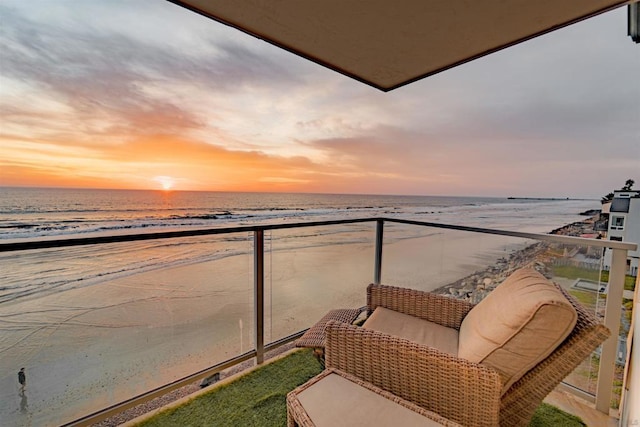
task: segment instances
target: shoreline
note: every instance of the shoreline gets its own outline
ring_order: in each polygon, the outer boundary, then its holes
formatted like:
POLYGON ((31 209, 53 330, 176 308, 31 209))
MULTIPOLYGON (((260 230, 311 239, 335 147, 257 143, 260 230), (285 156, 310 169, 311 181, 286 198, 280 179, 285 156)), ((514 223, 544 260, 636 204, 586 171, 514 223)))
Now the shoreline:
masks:
MULTIPOLYGON (((480 271, 476 272, 454 282, 431 291, 441 295, 447 295, 473 302, 478 303, 492 290, 512 273, 516 270, 525 267, 532 267, 540 272, 546 277, 551 277, 547 264, 542 262, 549 259, 545 255, 549 245, 542 242, 536 242, 512 253, 508 258, 501 258, 494 264, 480 271)), ((584 234, 592 234, 597 215, 584 220, 574 222, 552 230, 549 234, 578 237, 584 234)))

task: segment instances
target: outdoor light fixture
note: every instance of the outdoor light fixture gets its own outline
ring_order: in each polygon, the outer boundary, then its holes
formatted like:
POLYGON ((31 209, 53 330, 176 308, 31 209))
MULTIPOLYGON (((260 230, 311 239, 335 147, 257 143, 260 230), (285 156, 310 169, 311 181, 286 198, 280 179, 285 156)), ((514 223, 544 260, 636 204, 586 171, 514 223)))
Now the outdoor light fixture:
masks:
POLYGON ((635 43, 640 43, 640 2, 636 2, 628 5, 628 34, 635 43))

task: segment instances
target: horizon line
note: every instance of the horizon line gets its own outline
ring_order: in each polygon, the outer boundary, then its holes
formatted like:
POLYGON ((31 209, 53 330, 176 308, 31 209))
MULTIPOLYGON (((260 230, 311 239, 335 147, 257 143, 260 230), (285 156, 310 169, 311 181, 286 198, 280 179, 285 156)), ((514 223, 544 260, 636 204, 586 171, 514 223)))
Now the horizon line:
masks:
POLYGON ((403 197, 435 197, 458 198, 479 198, 496 199, 519 200, 560 201, 565 201, 569 200, 576 201, 585 200, 583 201, 599 200, 599 198, 583 197, 555 196, 522 196, 468 195, 417 194, 361 193, 310 192, 298 191, 242 191, 220 190, 199 190, 177 189, 166 189, 156 188, 157 189, 132 188, 81 187, 43 186, 26 186, 4 185, 0 184, 0 188, 22 189, 63 190, 82 190, 115 191, 146 191, 169 194, 179 192, 218 193, 234 193, 257 194, 303 194, 326 195, 353 196, 380 196, 403 197))

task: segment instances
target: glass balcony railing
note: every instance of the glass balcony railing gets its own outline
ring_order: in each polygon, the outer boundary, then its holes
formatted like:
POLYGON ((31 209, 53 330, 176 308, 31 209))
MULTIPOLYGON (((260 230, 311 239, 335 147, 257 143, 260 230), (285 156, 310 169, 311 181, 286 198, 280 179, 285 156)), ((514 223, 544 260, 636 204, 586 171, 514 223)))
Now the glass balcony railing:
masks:
POLYGON ((374 255, 375 223, 357 223, 328 226, 308 227, 297 229, 273 230, 265 235, 265 342, 273 342, 294 334, 311 326, 315 322, 309 320, 321 318, 328 310, 339 307, 359 307, 366 304, 366 297, 362 287, 371 282, 372 262, 374 255))
MULTIPOLYGON (((635 249, 635 244, 561 236, 513 232, 390 219, 366 219, 258 226, 60 240, 43 240, 0 244, 0 414, 9 425, 90 424, 126 408, 253 358, 261 364, 265 351, 294 340, 331 308, 365 306, 365 287, 372 281, 437 292, 478 302, 513 269, 532 264, 566 288, 584 304, 598 314, 612 331, 628 332, 622 303, 627 251, 635 249), (17 370, 26 366, 28 390, 18 399, 17 370), (607 266, 602 255, 610 250, 607 266)), ((603 412, 618 404, 614 393, 625 361, 622 341, 615 336, 569 377, 567 387, 591 401, 603 412)))

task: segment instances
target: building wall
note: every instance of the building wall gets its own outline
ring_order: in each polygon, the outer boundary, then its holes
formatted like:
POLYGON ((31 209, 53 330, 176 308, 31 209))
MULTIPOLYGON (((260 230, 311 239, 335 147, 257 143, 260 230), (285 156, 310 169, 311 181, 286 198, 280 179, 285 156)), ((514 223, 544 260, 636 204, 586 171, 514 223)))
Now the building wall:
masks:
MULTIPOLYGON (((607 239, 636 243, 640 244, 640 192, 636 191, 627 192, 615 191, 612 209, 616 204, 616 199, 623 199, 628 200, 628 212, 618 212, 611 210, 609 214, 609 219, 607 235, 607 239)), ((640 254, 640 246, 637 250, 628 252, 628 274, 637 277, 638 273, 640 254)), ((611 250, 605 251, 604 265, 605 269, 609 270, 611 262, 611 250)))
MULTIPOLYGON (((640 348, 637 347, 640 343, 640 310, 633 310, 633 316, 632 323, 627 344, 628 354, 626 367, 624 372, 623 387, 622 405, 620 409, 620 426, 629 426, 640 425, 640 404, 636 403, 640 401, 640 348)), ((640 305, 640 276, 636 281, 636 287, 634 297, 634 307, 640 305)))

